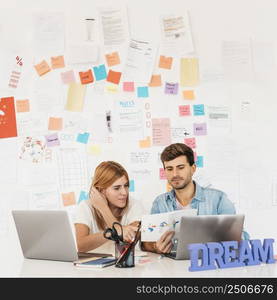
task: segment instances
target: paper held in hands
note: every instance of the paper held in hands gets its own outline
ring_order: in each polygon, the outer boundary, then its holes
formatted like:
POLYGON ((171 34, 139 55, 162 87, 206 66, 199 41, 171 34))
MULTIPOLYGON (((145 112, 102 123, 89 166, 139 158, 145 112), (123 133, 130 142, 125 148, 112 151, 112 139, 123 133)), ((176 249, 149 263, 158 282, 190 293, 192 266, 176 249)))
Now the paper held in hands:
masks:
POLYGON ((175 231, 175 238, 179 238, 178 237, 180 222, 182 216, 193 215, 197 214, 197 209, 186 209, 182 210, 177 210, 172 212, 156 214, 148 215, 142 215, 141 236, 141 241, 153 242, 159 240, 159 239, 163 233, 169 230, 171 231, 175 231))

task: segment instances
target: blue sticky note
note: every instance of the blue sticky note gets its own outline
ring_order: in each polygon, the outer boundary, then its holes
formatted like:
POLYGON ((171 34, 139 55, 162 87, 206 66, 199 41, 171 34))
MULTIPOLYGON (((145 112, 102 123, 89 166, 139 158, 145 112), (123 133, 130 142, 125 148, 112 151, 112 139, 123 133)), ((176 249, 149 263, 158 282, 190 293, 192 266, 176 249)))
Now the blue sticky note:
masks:
POLYGON ((196 165, 198 167, 203 167, 203 156, 197 156, 196 165))
POLYGON ((129 183, 129 192, 134 192, 135 191, 135 187, 134 180, 130 180, 129 183))
POLYGON ((78 134, 77 138, 77 142, 81 143, 86 144, 88 143, 89 135, 91 134, 84 132, 86 133, 78 134))
POLYGON ((99 65, 98 67, 93 67, 93 69, 96 80, 97 81, 101 80, 106 79, 107 75, 106 70, 106 68, 104 64, 101 64, 103 65, 99 65))
POLYGON ((78 203, 78 205, 81 201, 89 199, 88 198, 88 193, 86 193, 86 192, 82 190, 80 193, 78 203))
POLYGON ((195 104, 197 105, 193 105, 193 112, 194 116, 198 116, 205 115, 204 108, 204 104, 195 104))
POLYGON ((138 87, 137 90, 137 96, 140 97, 149 97, 148 88, 149 87, 144 86, 146 87, 138 87))

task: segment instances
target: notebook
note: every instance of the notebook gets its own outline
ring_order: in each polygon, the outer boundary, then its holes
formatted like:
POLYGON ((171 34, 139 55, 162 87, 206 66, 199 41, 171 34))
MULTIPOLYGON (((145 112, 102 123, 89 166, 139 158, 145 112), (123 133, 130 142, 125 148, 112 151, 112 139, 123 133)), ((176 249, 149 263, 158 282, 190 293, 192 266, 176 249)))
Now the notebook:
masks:
POLYGON ((76 267, 87 268, 102 268, 110 266, 115 264, 117 260, 118 259, 112 258, 97 258, 87 261, 78 263, 74 263, 74 264, 76 267))

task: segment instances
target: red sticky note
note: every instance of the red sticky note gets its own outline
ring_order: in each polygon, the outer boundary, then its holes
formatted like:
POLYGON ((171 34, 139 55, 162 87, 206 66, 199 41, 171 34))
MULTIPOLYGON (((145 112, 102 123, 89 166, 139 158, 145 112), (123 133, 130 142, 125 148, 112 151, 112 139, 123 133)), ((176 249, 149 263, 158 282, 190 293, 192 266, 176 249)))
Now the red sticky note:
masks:
POLYGON ((190 109, 190 105, 180 105, 179 108, 179 116, 190 116, 191 114, 190 109))
POLYGON ((94 80, 93 73, 92 75, 92 71, 91 69, 87 70, 89 71, 79 72, 80 80, 82 84, 88 84, 93 82, 94 80))
POLYGON ((107 81, 115 84, 119 84, 121 76, 122 73, 120 72, 118 72, 111 70, 110 69, 107 77, 107 81))
POLYGON ((6 98, 1 98, 0 101, 0 138, 4 138, 15 137, 17 136, 17 131, 16 118, 14 102, 14 97, 8 97, 6 98))

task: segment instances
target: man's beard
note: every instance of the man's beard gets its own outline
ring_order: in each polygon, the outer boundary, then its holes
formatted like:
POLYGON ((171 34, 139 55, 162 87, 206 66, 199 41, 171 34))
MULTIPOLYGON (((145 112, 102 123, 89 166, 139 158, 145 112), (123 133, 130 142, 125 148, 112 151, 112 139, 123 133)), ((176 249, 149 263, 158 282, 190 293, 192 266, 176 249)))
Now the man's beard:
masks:
MULTIPOLYGON (((173 189, 178 190, 184 189, 190 182, 188 181, 184 181, 182 185, 177 185, 177 186, 173 183, 175 182, 171 183, 173 182, 168 183, 172 186, 173 189)), ((181 180, 183 180, 182 178, 181 180)))

